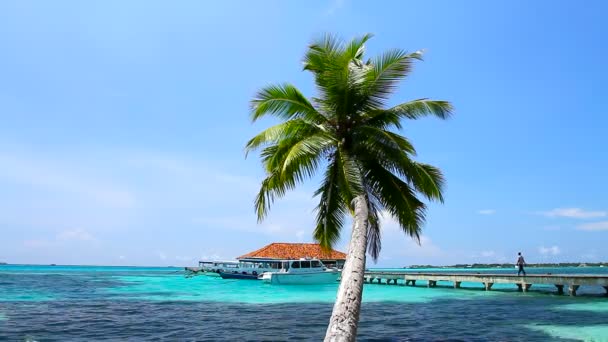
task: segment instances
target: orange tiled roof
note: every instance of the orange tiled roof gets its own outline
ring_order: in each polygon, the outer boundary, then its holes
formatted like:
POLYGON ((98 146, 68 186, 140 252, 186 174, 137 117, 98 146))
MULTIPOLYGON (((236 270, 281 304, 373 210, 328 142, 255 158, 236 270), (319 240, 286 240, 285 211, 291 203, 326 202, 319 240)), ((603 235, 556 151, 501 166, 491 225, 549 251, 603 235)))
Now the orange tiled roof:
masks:
POLYGON ((333 250, 329 252, 323 251, 319 244, 311 243, 272 243, 260 249, 238 257, 237 259, 256 258, 288 259, 298 259, 306 257, 316 258, 324 260, 346 260, 346 254, 342 252, 333 250))

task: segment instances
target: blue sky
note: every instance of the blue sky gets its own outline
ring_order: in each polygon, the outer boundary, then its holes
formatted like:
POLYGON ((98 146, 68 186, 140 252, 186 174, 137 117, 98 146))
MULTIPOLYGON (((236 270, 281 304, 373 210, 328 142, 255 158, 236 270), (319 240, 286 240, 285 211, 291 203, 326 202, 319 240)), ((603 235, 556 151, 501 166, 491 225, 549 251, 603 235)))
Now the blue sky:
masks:
MULTIPOLYGON (((376 35, 367 45, 371 55, 396 47, 411 51, 426 48, 426 56, 393 97, 393 103, 421 97, 450 100, 457 110, 451 121, 428 119, 407 123, 402 133, 413 139, 421 160, 441 167, 448 179, 445 205, 431 204, 420 247, 400 234, 390 217, 385 220, 384 247, 378 266, 511 261, 520 249, 530 262, 561 261, 608 261, 608 201, 605 171, 608 167, 608 119, 605 108, 608 52, 603 14, 608 8, 603 2, 512 1, 508 2, 386 1, 374 6, 361 1, 337 0, 298 2, 274 1, 187 1, 176 3, 148 1, 2 1, 0 12, 0 261, 19 263, 52 263, 132 265, 189 265, 201 258, 232 258, 274 241, 311 241, 315 200, 311 195, 319 179, 314 179, 275 204, 267 221, 257 225, 252 202, 263 173, 256 155, 244 159, 244 142, 273 121, 249 122, 248 102, 259 87, 288 80, 310 96, 315 95, 311 76, 301 70, 301 58, 309 40, 327 31, 348 38, 370 32, 376 35)), ((344 250, 349 233, 348 226, 338 247, 344 250)))

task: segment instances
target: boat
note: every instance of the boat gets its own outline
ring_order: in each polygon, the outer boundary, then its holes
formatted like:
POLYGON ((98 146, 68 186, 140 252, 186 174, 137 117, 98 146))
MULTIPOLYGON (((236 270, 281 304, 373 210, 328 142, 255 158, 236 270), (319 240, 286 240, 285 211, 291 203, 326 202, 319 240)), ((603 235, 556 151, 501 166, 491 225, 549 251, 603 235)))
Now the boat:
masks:
POLYGON ((320 260, 303 258, 299 260, 283 260, 281 263, 282 267, 279 271, 273 272, 264 272, 260 277, 265 283, 274 284, 291 284, 295 285, 300 284, 325 284, 336 283, 341 274, 340 270, 333 268, 327 268, 320 260))
POLYGON ((266 272, 276 271, 281 269, 281 263, 270 259, 257 259, 253 260, 241 260, 236 267, 222 270, 217 273, 224 279, 244 279, 259 280, 260 275, 266 272))
POLYGON ((221 277, 225 279, 253 279, 257 280, 259 276, 265 272, 279 270, 281 267, 280 263, 272 260, 260 259, 255 260, 237 261, 199 261, 199 268, 204 275, 210 276, 221 277))
POLYGON ((257 272, 253 271, 253 273, 248 273, 244 271, 241 272, 237 271, 219 271, 218 273, 221 278, 224 279, 231 279, 252 280, 258 280, 258 276, 257 272))
POLYGON ((239 261, 199 261, 199 266, 200 272, 204 275, 214 277, 219 277, 219 271, 229 271, 237 269, 239 265, 239 261))

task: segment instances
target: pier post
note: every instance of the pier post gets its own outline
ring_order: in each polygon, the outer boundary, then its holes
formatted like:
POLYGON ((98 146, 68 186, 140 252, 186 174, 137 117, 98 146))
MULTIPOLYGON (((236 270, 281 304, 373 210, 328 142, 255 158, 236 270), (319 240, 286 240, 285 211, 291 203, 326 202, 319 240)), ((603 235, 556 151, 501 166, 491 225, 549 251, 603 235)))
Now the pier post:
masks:
POLYGON ((437 287, 438 281, 446 281, 449 287, 450 283, 456 289, 462 287, 462 283, 474 282, 481 283, 486 292, 493 289, 493 285, 497 283, 514 284, 520 292, 528 292, 533 284, 551 285, 555 286, 557 294, 562 295, 567 291, 570 296, 576 296, 580 286, 597 286, 604 289, 606 297, 608 297, 608 275, 580 275, 558 274, 538 274, 521 277, 510 274, 505 275, 501 274, 487 274, 429 273, 387 272, 369 271, 365 273, 364 281, 369 284, 376 284, 399 285, 416 287, 416 281, 422 282, 420 286, 426 286, 430 288, 437 287))
POLYGON ((576 296, 576 291, 578 290, 579 286, 580 285, 570 285, 569 288, 569 292, 570 296, 576 296))
POLYGON ((518 289, 518 291, 525 292, 527 292, 530 288, 532 285, 533 284, 521 283, 517 283, 518 289))

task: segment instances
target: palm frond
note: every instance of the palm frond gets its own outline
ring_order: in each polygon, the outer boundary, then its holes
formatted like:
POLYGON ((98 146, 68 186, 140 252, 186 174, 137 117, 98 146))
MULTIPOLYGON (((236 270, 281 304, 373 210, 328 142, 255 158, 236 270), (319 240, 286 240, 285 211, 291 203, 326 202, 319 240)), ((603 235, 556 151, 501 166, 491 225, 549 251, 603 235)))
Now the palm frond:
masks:
POLYGON ((298 184, 313 176, 325 156, 325 150, 331 147, 334 141, 331 136, 321 131, 315 134, 309 135, 284 135, 274 144, 267 146, 262 150, 261 155, 262 162, 268 175, 266 179, 264 180, 256 198, 254 204, 259 221, 263 220, 275 199, 284 196, 285 192, 294 188, 298 184))
POLYGON ((380 148, 384 150, 387 146, 397 151, 393 152, 395 153, 399 152, 408 154, 413 156, 417 153, 412 143, 406 138, 393 132, 380 128, 365 125, 361 125, 353 129, 353 133, 355 144, 355 151, 359 146, 365 151, 362 156, 375 156, 369 153, 370 149, 375 148, 380 148))
POLYGON ((442 119, 448 119, 451 115, 453 111, 452 105, 447 101, 443 101, 424 99, 418 99, 401 104, 388 109, 378 109, 370 110, 362 116, 362 123, 366 125, 386 129, 393 127, 402 129, 401 120, 406 119, 417 119, 426 116, 432 115, 442 119))
POLYGON ((366 126, 358 127, 358 132, 362 134, 366 137, 357 139, 356 152, 359 159, 363 160, 367 160, 371 159, 375 160, 386 169, 404 178, 415 190, 423 195, 430 200, 436 200, 443 202, 443 193, 444 179, 440 170, 428 164, 420 163, 410 159, 409 155, 415 155, 415 151, 412 146, 406 138, 392 132, 366 126))
MULTIPOLYGON (((316 155, 306 155, 299 157, 297 161, 292 161, 289 167, 284 170, 275 168, 269 172, 267 177, 263 180, 259 191, 254 201, 254 207, 260 223, 267 215, 271 205, 275 200, 284 196, 288 190, 293 190, 299 184, 312 177, 315 173, 323 159, 323 154, 316 155)), ((268 148, 276 148, 276 146, 272 146, 268 148)))
POLYGON ((301 160, 303 157, 307 157, 321 155, 330 147, 336 143, 335 139, 331 135, 324 132, 320 132, 303 139, 292 145, 287 154, 286 154, 282 163, 282 167, 281 172, 285 172, 289 168, 294 166, 294 164, 301 160))
POLYGON ((356 61, 361 61, 365 52, 365 45, 364 45, 367 41, 373 37, 373 34, 367 33, 361 37, 355 38, 348 43, 345 48, 345 55, 349 58, 356 61))
POLYGON ((366 94, 369 98, 368 109, 381 108, 385 100, 393 93, 398 82, 407 76, 412 68, 413 60, 422 60, 422 51, 411 53, 398 49, 392 49, 369 62, 372 66, 367 73, 366 80, 366 94))
POLYGON ((401 228, 406 234, 415 238, 419 238, 421 228, 425 221, 425 217, 426 205, 416 197, 415 193, 409 185, 377 163, 373 161, 365 162, 366 178, 370 185, 371 190, 381 203, 384 208, 397 220, 401 228))
POLYGON ((263 131, 248 141, 245 148, 246 156, 250 152, 255 150, 262 146, 278 143, 280 140, 301 135, 312 135, 323 130, 322 126, 313 124, 308 121, 301 119, 292 119, 271 127, 263 131))
POLYGON ((404 175, 415 186, 416 190, 425 196, 430 200, 437 200, 442 203, 444 202, 443 191, 445 180, 441 170, 431 165, 412 161, 411 163, 403 165, 398 169, 402 175, 404 175))
POLYGON ((313 137, 318 133, 313 134, 305 134, 289 136, 284 136, 275 143, 276 144, 269 145, 262 149, 261 154, 262 163, 268 173, 274 172, 275 169, 281 171, 286 157, 294 146, 307 139, 313 137))
POLYGON ((403 119, 403 118, 412 119, 416 119, 427 116, 432 115, 444 120, 451 116, 453 109, 452 105, 447 101, 441 101, 425 99, 418 99, 404 103, 383 111, 389 117, 385 118, 390 121, 394 121, 394 118, 403 119))
POLYGON ((329 250, 339 238, 341 229, 343 225, 344 217, 347 211, 346 204, 341 195, 341 190, 339 186, 340 162, 335 155, 334 158, 327 168, 324 179, 319 189, 315 192, 315 196, 320 196, 320 201, 317 207, 316 226, 313 235, 315 239, 324 249, 329 250))
POLYGON ((334 60, 343 53, 344 50, 342 41, 338 36, 331 34, 327 34, 322 37, 313 41, 309 46, 303 60, 304 70, 312 71, 313 73, 325 71, 329 64, 334 64, 334 60))
POLYGON ((252 109, 251 117, 253 122, 266 115, 273 115, 281 119, 288 120, 298 118, 305 119, 313 123, 323 123, 327 120, 322 114, 318 112, 303 94, 295 87, 289 84, 275 85, 268 86, 262 89, 257 93, 255 98, 251 101, 252 109))
POLYGON ((254 206, 257 217, 258 223, 262 221, 267 215, 271 205, 274 201, 277 196, 281 196, 281 194, 284 194, 284 190, 277 190, 277 174, 272 174, 265 178, 262 182, 259 190, 254 200, 254 206))
POLYGON ((382 245, 381 240, 381 229, 379 216, 381 204, 379 202, 371 192, 366 195, 368 204, 368 222, 367 239, 368 243, 367 250, 374 262, 376 262, 380 253, 382 245))
POLYGON ((340 187, 342 197, 350 210, 352 214, 354 214, 352 206, 352 202, 354 198, 363 192, 363 175, 361 174, 361 170, 357 162, 354 158, 338 148, 335 152, 335 157, 334 161, 338 170, 338 183, 340 187))
POLYGON ((304 69, 313 72, 316 84, 320 95, 315 101, 319 108, 323 108, 323 112, 332 119, 342 120, 346 115, 353 115, 357 113, 358 104, 364 102, 365 97, 362 90, 365 80, 366 72, 370 67, 361 61, 365 50, 364 44, 373 36, 368 34, 359 38, 355 38, 346 45, 333 36, 327 36, 321 41, 311 45, 304 58, 304 69))

